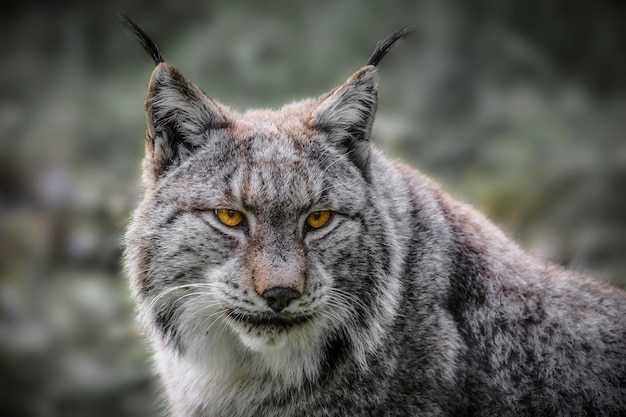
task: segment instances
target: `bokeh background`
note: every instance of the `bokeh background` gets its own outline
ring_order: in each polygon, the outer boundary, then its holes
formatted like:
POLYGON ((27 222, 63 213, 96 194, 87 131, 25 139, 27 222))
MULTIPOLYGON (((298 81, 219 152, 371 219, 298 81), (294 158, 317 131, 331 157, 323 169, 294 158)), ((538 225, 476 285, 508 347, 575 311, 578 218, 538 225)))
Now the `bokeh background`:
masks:
POLYGON ((440 181, 455 196, 476 206, 525 246, 540 256, 626 287, 626 3, 614 1, 543 0, 375 1, 175 1, 155 0, 97 2, 63 1, 4 3, 0 19, 2 54, 0 81, 0 415, 8 417, 105 416, 157 416, 154 381, 147 350, 133 322, 132 310, 120 264, 120 241, 130 213, 139 198, 139 164, 143 149, 143 100, 153 63, 115 19, 116 10, 124 10, 155 38, 166 58, 213 97, 237 109, 255 106, 270 107, 332 89, 365 63, 376 42, 400 26, 413 25, 418 35, 397 46, 381 65, 379 114, 374 128, 376 144, 440 181))

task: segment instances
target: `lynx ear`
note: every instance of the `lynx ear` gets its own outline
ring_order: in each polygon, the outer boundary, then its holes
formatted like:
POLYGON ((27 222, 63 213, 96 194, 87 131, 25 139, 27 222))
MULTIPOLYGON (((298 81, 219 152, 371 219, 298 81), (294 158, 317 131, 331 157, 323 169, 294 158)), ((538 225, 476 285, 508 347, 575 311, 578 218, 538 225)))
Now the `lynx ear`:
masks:
POLYGON ((223 128, 227 125, 226 110, 216 103, 210 100, 200 89, 187 79, 176 69, 164 62, 158 64, 154 70, 151 79, 146 100, 147 134, 146 151, 146 161, 153 177, 158 178, 172 164, 185 158, 205 143, 209 130, 223 128))
POLYGON ((362 68, 349 78, 346 82, 323 98, 313 114, 312 123, 315 128, 327 133, 332 144, 345 153, 355 165, 366 173, 369 160, 370 147, 369 138, 377 106, 377 84, 376 67, 369 65, 362 68))
POLYGON ((313 113, 312 123, 314 127, 328 133, 332 142, 349 156, 348 157, 361 169, 367 178, 370 152, 369 138, 377 106, 377 86, 376 67, 392 48, 397 41, 413 33, 411 28, 401 28, 377 44, 366 65, 349 78, 345 83, 324 97, 313 113))

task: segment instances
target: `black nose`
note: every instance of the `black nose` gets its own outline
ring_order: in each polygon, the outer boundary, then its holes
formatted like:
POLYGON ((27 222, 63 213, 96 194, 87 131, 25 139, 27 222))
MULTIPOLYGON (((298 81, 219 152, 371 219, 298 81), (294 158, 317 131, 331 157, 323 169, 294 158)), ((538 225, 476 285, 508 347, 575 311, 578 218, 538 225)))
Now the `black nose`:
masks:
POLYGON ((299 298, 301 294, 297 291, 291 288, 285 287, 274 287, 265 291, 262 295, 265 298, 268 305, 271 308, 276 312, 280 312, 289 305, 292 300, 299 298))

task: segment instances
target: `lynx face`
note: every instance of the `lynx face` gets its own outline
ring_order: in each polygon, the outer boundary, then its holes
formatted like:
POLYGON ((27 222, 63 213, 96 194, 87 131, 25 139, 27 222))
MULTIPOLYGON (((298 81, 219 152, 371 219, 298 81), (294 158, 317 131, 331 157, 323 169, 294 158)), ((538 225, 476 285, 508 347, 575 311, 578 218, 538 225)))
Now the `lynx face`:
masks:
POLYGON ((375 67, 364 67, 339 88, 317 99, 291 104, 277 111, 252 111, 240 115, 210 100, 170 65, 163 63, 155 68, 147 100, 148 126, 144 177, 145 197, 134 215, 127 236, 127 263, 142 319, 163 345, 204 363, 219 350, 229 351, 228 361, 242 362, 255 351, 265 357, 266 369, 279 374, 286 359, 293 358, 302 374, 314 375, 323 359, 322 348, 337 338, 353 338, 355 351, 363 353, 378 343, 385 319, 395 315, 395 283, 391 269, 398 252, 389 245, 391 233, 396 233, 388 219, 397 213, 402 204, 373 197, 368 138, 376 103, 375 67), (372 337, 361 337, 364 331, 372 337))

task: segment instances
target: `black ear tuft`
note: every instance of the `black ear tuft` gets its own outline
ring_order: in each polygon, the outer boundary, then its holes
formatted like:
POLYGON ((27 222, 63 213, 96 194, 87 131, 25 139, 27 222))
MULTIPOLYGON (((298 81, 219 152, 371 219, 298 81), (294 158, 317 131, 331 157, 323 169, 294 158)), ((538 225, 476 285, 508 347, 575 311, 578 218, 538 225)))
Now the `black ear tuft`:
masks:
POLYGON ((150 37, 136 24, 126 15, 122 13, 118 13, 118 17, 120 21, 132 34, 138 41, 142 46, 147 53, 151 56, 156 65, 165 61, 162 56, 160 52, 158 47, 150 37))
POLYGON ((367 65, 377 66, 379 63, 390 50, 397 41, 410 35, 413 31, 413 29, 408 27, 404 27, 396 31, 384 40, 379 42, 378 43, 374 51, 371 55, 367 63, 367 65))

